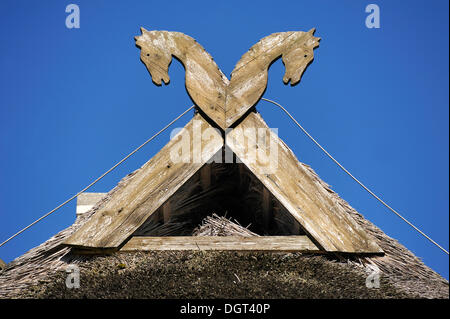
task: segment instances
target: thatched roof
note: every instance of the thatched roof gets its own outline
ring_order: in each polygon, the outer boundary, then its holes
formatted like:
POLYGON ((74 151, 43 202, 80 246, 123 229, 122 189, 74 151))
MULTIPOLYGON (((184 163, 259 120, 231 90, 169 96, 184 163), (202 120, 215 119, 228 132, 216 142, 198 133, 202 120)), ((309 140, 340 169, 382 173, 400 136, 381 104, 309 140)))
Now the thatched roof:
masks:
POLYGON ((76 297, 118 298, 122 297, 177 298, 237 297, 246 298, 406 298, 449 298, 449 285, 447 281, 428 267, 417 257, 397 241, 389 237, 355 210, 330 189, 309 166, 302 164, 313 178, 339 202, 347 213, 351 215, 364 230, 374 237, 377 243, 385 251, 385 256, 346 256, 328 255, 314 256, 298 254, 213 252, 209 251, 180 252, 118 253, 108 256, 75 256, 68 247, 61 246, 62 242, 88 220, 132 174, 123 179, 110 193, 90 211, 78 217, 74 224, 10 263, 0 274, 0 298, 41 297, 69 298, 76 297), (81 288, 69 290, 65 287, 66 266, 71 263, 78 264, 81 270, 81 288), (365 277, 377 266, 381 272, 380 289, 370 289, 365 286, 365 277))
POLYGON ((194 236, 237 236, 246 237, 259 236, 259 235, 251 231, 246 227, 241 226, 238 221, 229 219, 223 216, 219 216, 213 212, 212 216, 208 216, 203 220, 202 224, 195 229, 192 234, 194 236))
POLYGON ((80 289, 66 289, 64 284, 66 276, 65 272, 57 272, 46 278, 45 282, 36 284, 19 293, 19 297, 46 298, 204 298, 401 298, 416 297, 400 291, 383 276, 380 281, 381 289, 370 289, 365 286, 365 273, 344 263, 334 261, 318 256, 305 256, 298 254, 263 253, 259 252, 243 253, 228 251, 156 251, 148 253, 122 253, 107 257, 103 256, 89 259, 79 263, 81 278, 80 289))

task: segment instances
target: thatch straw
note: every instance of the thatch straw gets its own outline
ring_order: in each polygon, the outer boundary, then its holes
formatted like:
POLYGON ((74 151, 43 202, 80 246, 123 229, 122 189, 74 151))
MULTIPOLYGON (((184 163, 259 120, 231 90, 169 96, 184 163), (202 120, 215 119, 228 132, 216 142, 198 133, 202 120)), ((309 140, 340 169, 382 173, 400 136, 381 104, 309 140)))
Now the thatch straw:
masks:
POLYGON ((253 232, 248 229, 249 225, 246 227, 241 226, 236 220, 234 222, 227 218, 222 216, 219 216, 213 212, 212 216, 208 216, 203 220, 202 224, 195 229, 192 234, 194 236, 240 236, 247 237, 260 236, 253 232))
MULTIPOLYGON (((355 210, 335 193, 317 175, 309 166, 302 164, 324 192, 329 192, 333 200, 344 207, 348 214, 372 236, 384 251, 385 255, 381 257, 353 256, 342 256, 342 260, 331 263, 339 266, 339 270, 332 275, 338 278, 335 284, 352 282, 347 272, 362 271, 367 264, 376 265, 381 272, 381 280, 385 280, 400 292, 423 298, 449 298, 449 286, 447 281, 428 267, 416 256, 395 240, 389 237, 355 210)), ((53 282, 51 277, 64 270, 68 263, 81 264, 92 259, 91 257, 73 255, 68 247, 63 247, 62 242, 79 228, 101 207, 109 200, 113 193, 126 185, 133 173, 125 178, 99 203, 90 211, 78 217, 74 224, 51 238, 39 246, 31 250, 7 265, 5 269, 0 272, 0 298, 8 298, 21 296, 37 285, 45 287, 47 281, 53 282)), ((236 226, 228 226, 217 229, 210 224, 221 225, 214 216, 206 219, 196 232, 201 234, 222 233, 228 233, 225 229, 232 228, 234 233, 236 226)), ((295 269, 295 274, 304 276, 312 272, 306 269, 302 272, 300 268, 302 264, 300 262, 295 269)), ((226 261, 230 261, 229 252, 215 252, 214 254, 226 261)), ((284 279, 281 272, 274 279, 262 278, 261 286, 269 281, 284 279)), ((311 273, 319 273, 322 277, 333 272, 330 270, 324 269, 319 271, 315 270, 311 273)), ((100 257, 106 260, 115 260, 123 255, 118 255, 100 257)), ((248 268, 253 259, 246 260, 241 269, 248 268)), ((328 278, 315 279, 314 283, 328 282, 328 278)), ((272 262, 277 254, 267 254, 267 258, 272 262)), ((325 261, 325 256, 313 257, 313 260, 325 261)), ((124 258, 132 258, 137 254, 125 254, 124 258)), ((242 259, 240 257, 232 260, 232 265, 242 259)), ((156 254, 138 254, 144 256, 160 256, 156 254)), ((179 261, 179 265, 186 269, 184 262, 179 261)), ((158 272, 151 280, 161 277, 158 272)), ((124 278, 115 276, 111 279, 121 280, 124 278)), ((154 267, 145 267, 145 273, 154 267)), ((164 260, 164 267, 171 262, 164 260)), ((135 280, 134 282, 148 282, 144 280, 135 280)), ((88 263, 87 267, 93 270, 92 265, 88 263)), ((192 207, 192 211, 197 211, 196 207, 192 207)), ((355 297, 363 297, 357 293, 355 297)), ((176 291, 181 291, 177 285, 176 291)), ((290 286, 284 284, 279 287, 290 286)), ((246 233, 251 233, 247 228, 246 233)), ((361 285, 365 288, 364 281, 361 285)), ((200 220, 196 220, 197 226, 200 220)), ((210 276, 216 276, 215 272, 210 276)), ((244 231, 240 228, 238 232, 244 231)), ((203 253, 201 258, 205 259, 203 253)), ((224 222, 220 217, 220 221, 224 222)))

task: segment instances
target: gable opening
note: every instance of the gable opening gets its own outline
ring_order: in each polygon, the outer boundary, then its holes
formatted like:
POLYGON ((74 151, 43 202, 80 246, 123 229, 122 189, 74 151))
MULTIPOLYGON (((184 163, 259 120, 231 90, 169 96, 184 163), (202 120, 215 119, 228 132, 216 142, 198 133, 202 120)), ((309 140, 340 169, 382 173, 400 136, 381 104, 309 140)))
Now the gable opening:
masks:
POLYGON ((133 236, 192 236, 206 218, 215 215, 226 218, 260 236, 275 236, 306 235, 300 224, 266 188, 243 163, 213 163, 206 164, 183 185, 156 211, 140 226, 133 236))

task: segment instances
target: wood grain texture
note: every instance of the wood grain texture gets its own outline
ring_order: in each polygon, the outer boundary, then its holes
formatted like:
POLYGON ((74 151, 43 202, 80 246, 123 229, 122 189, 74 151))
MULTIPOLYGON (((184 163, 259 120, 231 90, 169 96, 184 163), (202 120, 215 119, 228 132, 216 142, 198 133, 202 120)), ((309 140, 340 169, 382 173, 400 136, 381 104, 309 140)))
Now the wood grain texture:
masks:
POLYGON ((320 38, 313 36, 315 30, 314 28, 307 32, 303 32, 299 31, 274 33, 262 39, 257 43, 251 47, 249 51, 242 56, 232 72, 229 84, 227 88, 226 108, 226 126, 229 127, 241 117, 250 108, 258 101, 266 89, 268 78, 268 67, 281 56, 286 70, 283 79, 283 83, 294 85, 298 83, 307 67, 313 61, 314 55, 313 50, 319 46, 320 38))
POLYGON ((186 88, 190 96, 196 105, 200 107, 214 122, 222 128, 225 128, 225 115, 226 87, 229 82, 227 78, 218 67, 211 56, 205 51, 203 47, 192 38, 180 32, 158 31, 148 31, 141 27, 142 35, 135 37, 137 46, 141 48, 141 60, 145 65, 151 76, 153 81, 156 85, 169 84, 168 68, 174 55, 185 67, 186 72, 185 76, 186 88))
MULTIPOLYGON (((381 253, 381 249, 371 237, 359 226, 336 200, 330 195, 298 160, 289 148, 280 140, 276 134, 267 134, 267 140, 256 138, 251 134, 246 134, 244 139, 245 130, 256 128, 260 128, 264 130, 270 130, 259 114, 250 113, 239 125, 226 136, 226 145, 232 149, 240 159, 260 180, 267 188, 295 218, 309 235, 326 251, 356 253, 381 253), (249 155, 248 145, 257 145, 258 151, 269 152, 269 145, 276 145, 277 162, 271 172, 267 172, 267 163, 261 163, 256 157, 256 160, 249 155)), ((272 153, 276 149, 272 148, 272 153)))
POLYGON ((63 243, 67 245, 86 248, 117 248, 151 215, 182 185, 195 173, 201 168, 206 161, 222 148, 223 142, 221 135, 198 113, 165 147, 150 160, 134 175, 129 178, 126 185, 113 194, 110 200, 93 215, 87 223, 63 243), (186 158, 186 162, 173 160, 173 152, 178 152, 181 141, 188 142, 190 159, 186 158), (201 149, 194 145, 193 140, 198 138, 202 139, 201 149))
POLYGON ((315 29, 305 32, 298 31, 275 33, 262 39, 244 54, 234 69, 229 80, 218 67, 211 56, 205 49, 192 38, 182 33, 165 31, 148 31, 141 27, 142 35, 135 37, 137 46, 141 49, 141 60, 146 66, 155 85, 169 84, 168 69, 173 56, 180 60, 186 71, 185 79, 187 91, 195 103, 199 107, 222 129, 228 128, 235 122, 251 107, 260 99, 267 85, 268 69, 272 62, 281 57, 286 68, 286 72, 282 80, 287 84, 290 80, 292 86, 299 82, 304 71, 313 59, 313 51, 319 44, 319 38, 313 36, 315 29))
POLYGON ((140 237, 134 236, 120 250, 121 252, 138 251, 171 250, 221 250, 244 251, 266 251, 289 252, 319 252, 319 250, 307 236, 271 236, 253 237, 231 236, 186 236, 164 237, 140 237))

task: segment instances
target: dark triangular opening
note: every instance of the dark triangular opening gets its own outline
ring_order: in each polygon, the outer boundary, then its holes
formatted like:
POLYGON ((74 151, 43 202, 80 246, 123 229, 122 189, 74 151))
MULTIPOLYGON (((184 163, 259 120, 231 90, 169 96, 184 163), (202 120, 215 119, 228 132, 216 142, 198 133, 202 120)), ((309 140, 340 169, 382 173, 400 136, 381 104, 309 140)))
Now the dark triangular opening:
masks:
POLYGON ((214 214, 221 216, 225 216, 259 235, 268 236, 293 235, 306 235, 300 224, 266 188, 244 164, 236 162, 232 163, 216 163, 206 164, 183 185, 154 213, 148 219, 132 236, 189 236, 202 223, 203 219, 214 214))

